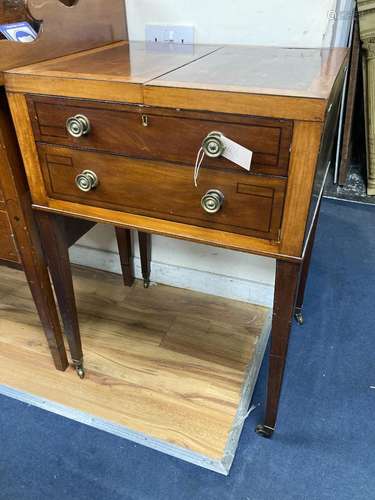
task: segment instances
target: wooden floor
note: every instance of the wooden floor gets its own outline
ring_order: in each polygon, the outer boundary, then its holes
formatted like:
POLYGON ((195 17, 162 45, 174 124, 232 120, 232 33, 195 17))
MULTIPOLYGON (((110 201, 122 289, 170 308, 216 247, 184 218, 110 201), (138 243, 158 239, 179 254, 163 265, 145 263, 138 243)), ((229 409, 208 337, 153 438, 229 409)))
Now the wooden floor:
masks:
POLYGON ((121 277, 98 271, 75 268, 75 286, 81 325, 87 375, 82 382, 71 367, 65 374, 54 370, 23 273, 12 269, 0 268, 0 384, 11 387, 112 422, 166 443, 220 461, 228 451, 228 442, 239 415, 242 404, 255 381, 267 339, 269 309, 160 285, 146 290, 139 281, 131 289, 123 287, 121 277))

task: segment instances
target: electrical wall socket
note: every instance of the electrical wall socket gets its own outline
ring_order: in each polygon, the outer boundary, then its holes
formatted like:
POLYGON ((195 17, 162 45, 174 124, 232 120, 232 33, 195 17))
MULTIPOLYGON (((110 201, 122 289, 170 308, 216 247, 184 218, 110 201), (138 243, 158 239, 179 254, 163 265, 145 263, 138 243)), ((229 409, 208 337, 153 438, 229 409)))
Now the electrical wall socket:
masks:
POLYGON ((194 44, 194 39, 195 31, 194 26, 168 25, 159 25, 147 24, 146 27, 146 41, 149 42, 174 43, 179 44, 194 44))

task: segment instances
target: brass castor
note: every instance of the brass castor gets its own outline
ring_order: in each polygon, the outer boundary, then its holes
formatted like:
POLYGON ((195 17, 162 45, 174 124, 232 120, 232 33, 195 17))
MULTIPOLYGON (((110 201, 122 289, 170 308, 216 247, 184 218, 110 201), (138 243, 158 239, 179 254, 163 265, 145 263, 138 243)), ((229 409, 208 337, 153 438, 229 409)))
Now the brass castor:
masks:
POLYGON ((74 362, 74 364, 76 372, 80 379, 84 379, 85 377, 85 368, 84 370, 83 362, 77 362, 79 363, 74 362))
POLYGON ((269 438, 268 439, 272 437, 274 431, 275 430, 271 428, 264 425, 265 424, 261 424, 256 427, 255 432, 259 435, 265 438, 269 438))
POLYGON ((304 324, 304 318, 302 312, 296 312, 295 315, 295 319, 297 323, 301 326, 304 324))
POLYGON ((144 280, 144 288, 147 289, 150 287, 150 280, 144 280))

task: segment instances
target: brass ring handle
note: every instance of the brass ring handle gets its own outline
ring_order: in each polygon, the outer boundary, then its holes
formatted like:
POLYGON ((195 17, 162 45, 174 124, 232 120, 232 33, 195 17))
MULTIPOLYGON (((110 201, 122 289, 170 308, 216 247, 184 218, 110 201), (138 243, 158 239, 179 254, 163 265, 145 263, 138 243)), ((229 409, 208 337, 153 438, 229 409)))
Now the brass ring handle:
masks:
POLYGON ((211 189, 202 197, 201 204, 202 208, 209 214, 215 214, 220 211, 223 205, 224 201, 224 194, 220 191, 215 189, 211 189))
POLYGON ((75 182, 77 187, 82 191, 84 192, 88 192, 92 190, 98 186, 99 182, 98 178, 95 172, 89 170, 85 170, 75 178, 75 182))
POLYGON ((85 116, 79 114, 69 118, 66 123, 66 128, 68 132, 71 136, 75 138, 79 138, 89 133, 91 128, 89 119, 85 116))
POLYGON ((223 138, 223 134, 220 132, 214 131, 207 135, 202 144, 202 148, 204 152, 208 157, 215 158, 221 157, 226 148, 222 138, 223 138))

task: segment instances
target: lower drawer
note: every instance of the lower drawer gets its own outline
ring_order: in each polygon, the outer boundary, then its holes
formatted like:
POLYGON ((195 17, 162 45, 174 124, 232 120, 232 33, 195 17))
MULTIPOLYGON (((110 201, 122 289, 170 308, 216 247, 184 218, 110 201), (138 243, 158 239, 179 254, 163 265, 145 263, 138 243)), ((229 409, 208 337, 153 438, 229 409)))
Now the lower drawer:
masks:
POLYGON ((107 208, 179 222, 274 240, 278 239, 281 224, 286 184, 286 179, 251 175, 244 171, 235 172, 231 169, 227 171, 210 168, 201 168, 197 189, 193 183, 193 169, 188 166, 143 160, 136 160, 109 154, 74 150, 62 147, 40 144, 38 148, 48 195, 52 198, 71 201, 87 205, 107 208), (216 213, 207 213, 202 206, 201 201, 203 196, 212 189, 223 193, 224 199, 221 209, 216 213), (87 170, 93 172, 98 180, 97 186, 88 192, 82 192, 76 185, 76 176, 87 170))
POLYGON ((7 213, 3 211, 0 211, 0 259, 6 260, 14 262, 19 262, 19 258, 14 241, 12 236, 12 232, 10 224, 7 213))

